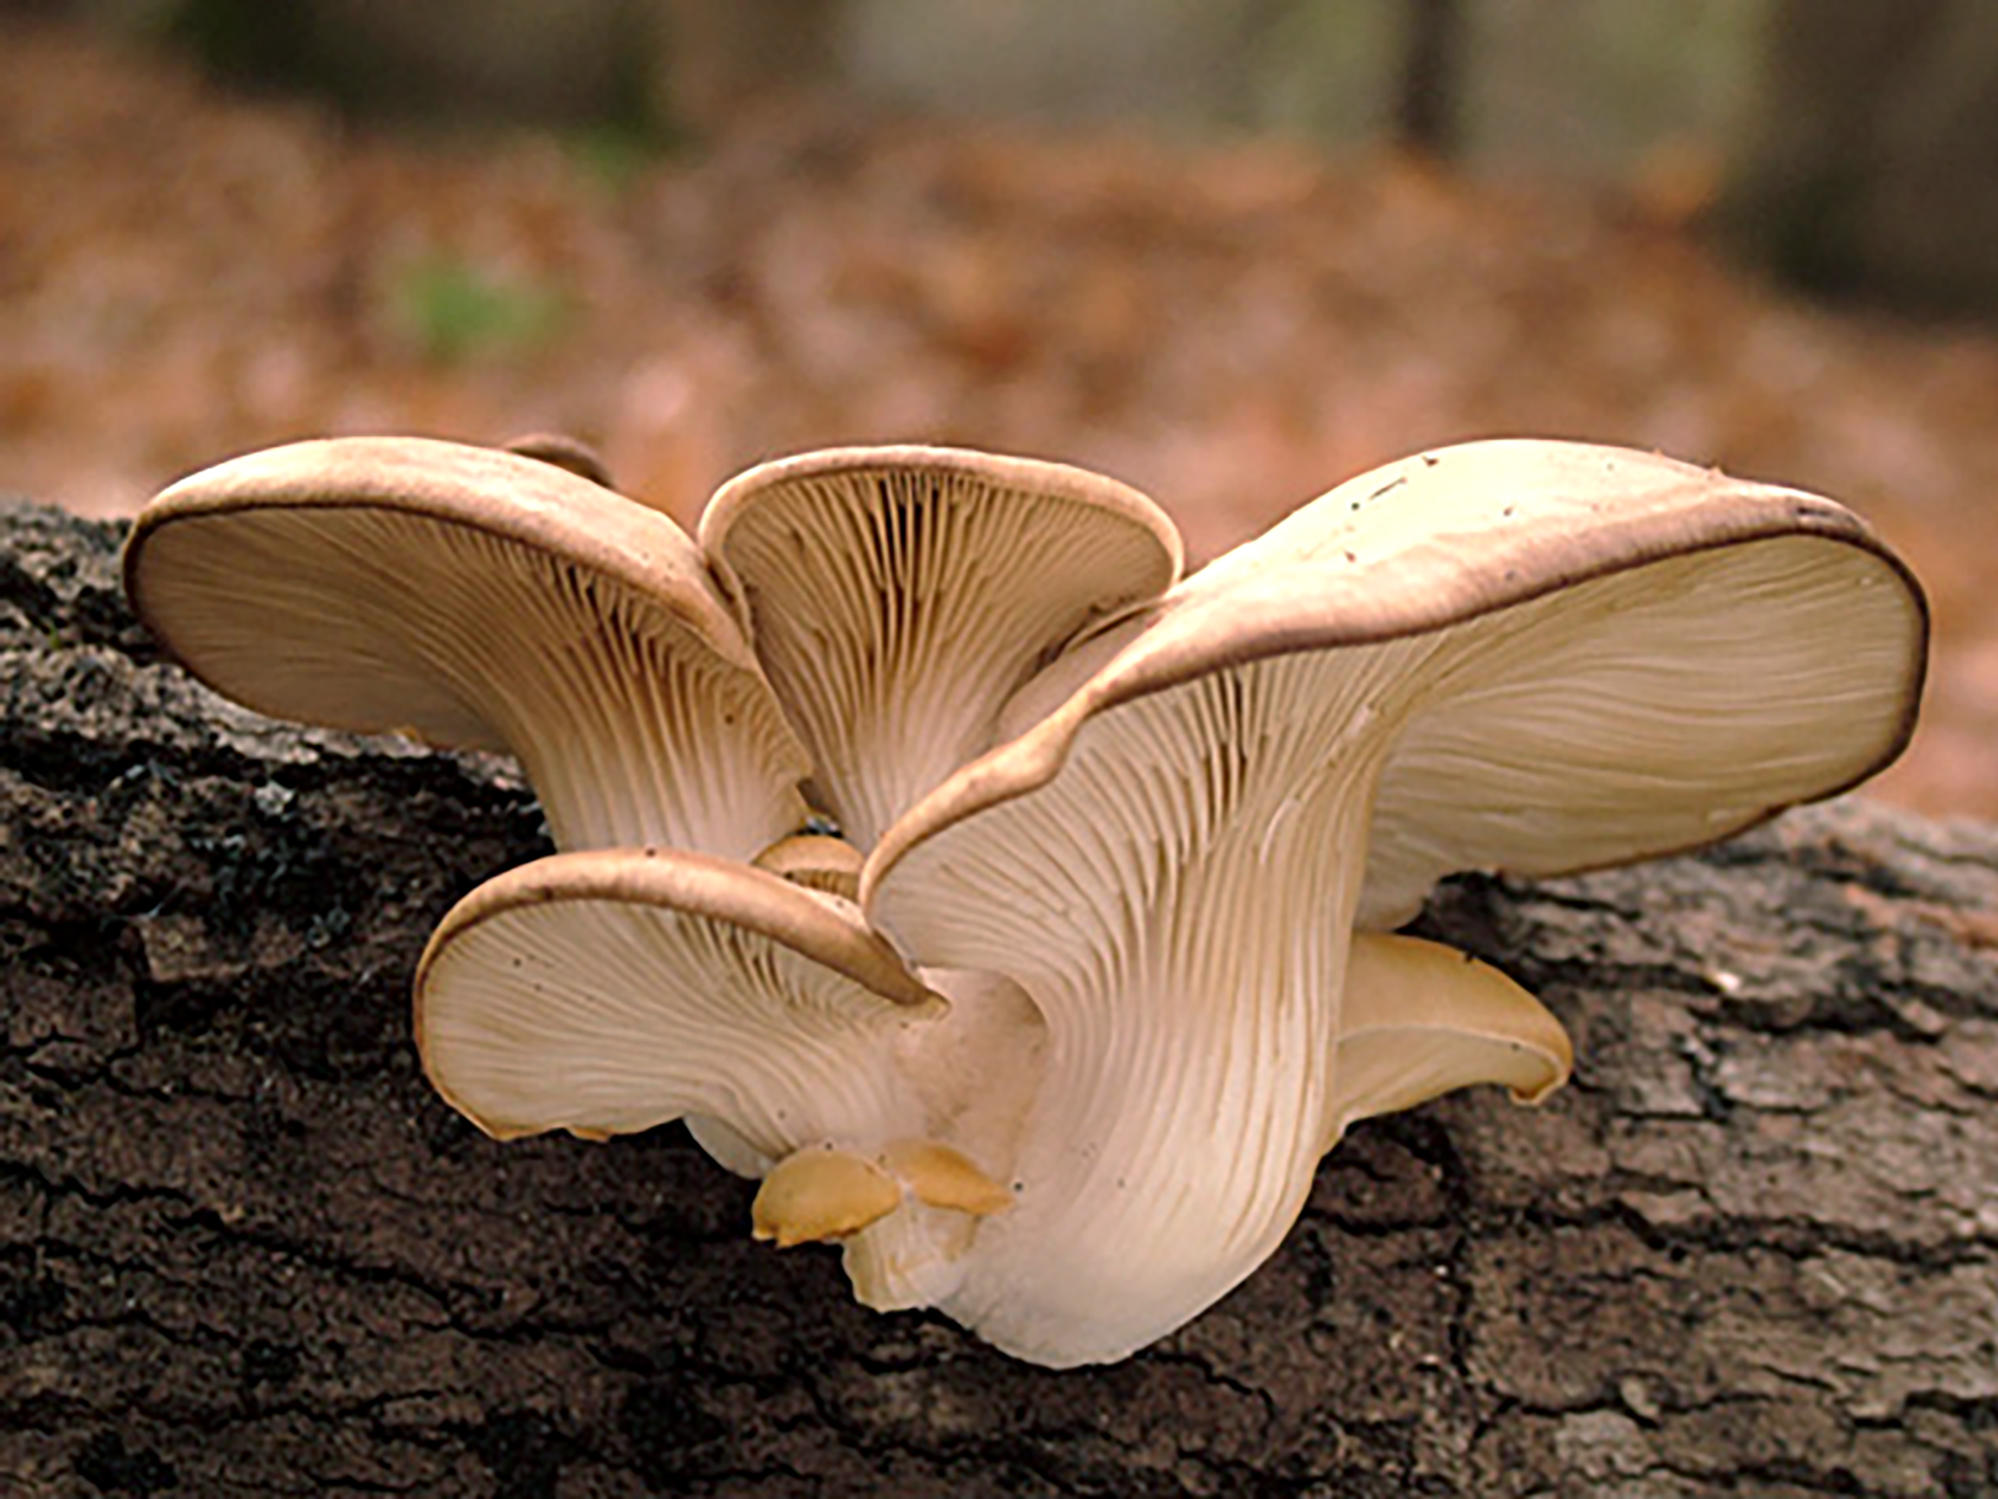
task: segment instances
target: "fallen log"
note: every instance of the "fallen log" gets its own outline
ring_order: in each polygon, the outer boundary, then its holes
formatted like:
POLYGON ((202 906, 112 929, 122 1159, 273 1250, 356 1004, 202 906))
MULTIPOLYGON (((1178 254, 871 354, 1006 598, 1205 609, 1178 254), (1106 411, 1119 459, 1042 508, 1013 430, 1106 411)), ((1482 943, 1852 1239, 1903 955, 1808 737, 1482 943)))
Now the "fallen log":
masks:
POLYGON ((0 1045, 0 1491, 21 1495, 403 1491, 445 1495, 1235 1494, 1392 1495, 1998 1495, 1998 827, 1923 821, 1854 799, 1796 813, 1704 854, 1557 882, 1461 877, 1440 890, 1418 928, 1498 963, 1545 999, 1575 1035, 1577 1079, 1543 1109, 1517 1110, 1488 1089, 1357 1127, 1321 1169, 1308 1210, 1276 1257, 1212 1312, 1124 1364, 1059 1374, 1011 1362, 935 1316, 862 1311, 822 1246, 778 1254, 748 1238, 749 1184, 720 1172, 677 1126, 597 1145, 557 1136, 496 1145, 443 1106, 421 1077, 409 1040, 407 984, 428 929, 474 883, 548 849, 536 805, 507 763, 273 724, 219 700, 164 660, 125 610, 115 574, 119 530, 22 505, 0 512, 0 931, 7 1031, 0 1045))

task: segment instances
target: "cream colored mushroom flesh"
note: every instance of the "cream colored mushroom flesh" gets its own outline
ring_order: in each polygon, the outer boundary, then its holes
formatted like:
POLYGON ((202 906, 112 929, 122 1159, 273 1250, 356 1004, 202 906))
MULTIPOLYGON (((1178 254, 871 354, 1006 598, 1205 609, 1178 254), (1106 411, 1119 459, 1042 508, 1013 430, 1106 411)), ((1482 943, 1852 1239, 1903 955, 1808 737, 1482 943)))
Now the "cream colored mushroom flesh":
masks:
POLYGON ((834 450, 756 468, 720 490, 694 542, 559 443, 538 437, 511 454, 408 439, 344 439, 256 453, 175 485, 139 520, 126 556, 140 612, 198 676, 263 712, 518 753, 565 851, 488 881, 446 915, 417 972, 417 1044, 442 1096, 498 1137, 563 1127, 591 1140, 680 1118, 728 1169, 761 1179, 749 1227, 776 1246, 836 1242, 867 1305, 936 1308, 1014 1356, 1055 1367, 1123 1358, 1193 1319, 1269 1257, 1297 1218, 1318 1161, 1354 1122, 1484 1081, 1536 1103, 1566 1080, 1571 1051, 1557 1018, 1493 967, 1393 931, 1455 870, 1552 875, 1698 846, 1866 778, 1907 742, 1926 657, 1926 611, 1914 580, 1859 519, 1826 500, 1624 450, 1526 439, 1445 447, 1360 476, 1183 581, 1178 536, 1154 504, 1115 482, 1055 464, 925 447, 834 450))
POLYGON ((577 849, 659 841, 747 859, 806 815, 797 787, 809 764, 692 540, 669 520, 556 463, 512 453, 415 438, 354 438, 291 444, 230 460, 171 486, 142 511, 124 551, 126 588, 136 610, 191 672, 223 694, 268 714, 344 729, 403 732, 431 744, 512 752, 532 779, 558 843, 577 849))

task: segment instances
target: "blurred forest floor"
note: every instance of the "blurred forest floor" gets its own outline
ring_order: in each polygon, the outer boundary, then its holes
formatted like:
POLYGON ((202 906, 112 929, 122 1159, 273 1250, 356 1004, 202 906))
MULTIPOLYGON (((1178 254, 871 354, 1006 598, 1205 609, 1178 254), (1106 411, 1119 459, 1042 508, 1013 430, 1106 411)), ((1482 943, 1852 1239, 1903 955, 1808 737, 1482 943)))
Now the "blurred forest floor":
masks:
POLYGON ((1998 813, 1998 332, 1911 326, 1810 308, 1721 267, 1686 234, 1674 185, 1648 182, 1614 197, 1548 184, 1469 184, 1384 155, 1333 160, 1269 141, 1209 147, 932 122, 859 121, 828 104, 758 112, 681 154, 652 156, 617 136, 359 131, 308 103, 230 97, 180 65, 63 29, 0 24, 0 487, 96 515, 127 514, 169 478, 236 451, 320 432, 413 431, 484 441, 555 428, 596 442, 624 488, 691 522, 712 484, 755 458, 836 442, 929 439, 1057 457, 1111 472, 1158 497, 1204 560, 1350 473, 1422 447, 1498 432, 1572 436, 1643 447, 1824 491, 1863 511, 1917 567, 1936 607, 1937 660, 1915 749, 1875 790, 1930 813, 1998 813))

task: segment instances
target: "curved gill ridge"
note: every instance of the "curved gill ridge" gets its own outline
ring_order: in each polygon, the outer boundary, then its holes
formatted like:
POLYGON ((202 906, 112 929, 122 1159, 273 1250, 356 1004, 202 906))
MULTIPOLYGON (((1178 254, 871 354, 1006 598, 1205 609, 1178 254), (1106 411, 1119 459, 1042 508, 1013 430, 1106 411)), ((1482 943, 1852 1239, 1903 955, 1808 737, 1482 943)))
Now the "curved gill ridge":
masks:
POLYGON ((630 1133, 691 1113, 719 1120, 732 1135, 770 1160, 824 1140, 866 1148, 920 1130, 922 1113, 891 1065, 894 1037, 915 1021, 863 986, 809 958, 727 921, 615 900, 572 900, 514 907, 455 936, 426 971, 419 1020, 426 1066, 446 1099, 499 1134, 565 1126, 630 1133))
POLYGON ((805 810, 796 786, 806 769, 766 683, 751 669, 729 662, 659 600, 547 552, 461 524, 376 509, 359 525, 354 510, 291 508, 268 516, 251 513, 177 521, 150 540, 151 548, 177 547, 174 568, 183 590, 208 589, 229 609, 185 625, 181 650, 226 681, 229 659, 283 657, 288 670, 337 683, 365 729, 413 731, 432 742, 509 750, 520 759, 563 849, 657 844, 745 859, 800 822, 805 810), (202 547, 202 527, 228 525, 229 547, 202 547))
POLYGON ((1005 1351, 1053 1366, 1118 1358, 1183 1324, 1241 1280, 1274 1249, 1300 1209, 1324 1140, 1351 912, 1359 890, 1373 786, 1385 748, 1407 704, 1403 684, 1434 644, 1420 639, 1357 652, 1290 655, 1218 672, 1114 708, 1084 723, 1058 776, 1044 788, 968 818, 909 850, 876 894, 875 918, 922 961, 998 970, 1024 986, 1049 1024, 1047 1068, 1020 1147, 1014 1210, 983 1224, 964 1260, 963 1284, 941 1307, 1005 1351))
POLYGON ((1170 583, 1172 559, 1154 534, 1122 516, 1061 495, 1031 493, 963 471, 939 472, 916 468, 798 476, 759 505, 784 507, 777 517, 746 506, 722 541, 723 557, 747 590, 758 656, 813 759, 815 787, 856 845, 870 848, 887 824, 960 765, 992 746, 997 713, 1008 695, 1091 618, 1170 583))

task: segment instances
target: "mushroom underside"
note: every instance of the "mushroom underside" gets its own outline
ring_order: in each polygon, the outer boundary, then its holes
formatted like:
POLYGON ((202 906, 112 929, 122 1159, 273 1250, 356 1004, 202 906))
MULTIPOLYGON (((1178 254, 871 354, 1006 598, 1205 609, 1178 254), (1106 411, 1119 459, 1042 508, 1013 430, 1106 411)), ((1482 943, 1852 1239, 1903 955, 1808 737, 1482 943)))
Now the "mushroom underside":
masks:
POLYGON ((1423 633, 1259 654, 1254 642, 1214 640, 1208 670, 1176 666, 1166 685, 1120 697, 1118 674, 1143 668, 1144 636, 1038 728, 959 773, 888 832, 862 879, 868 916, 917 962, 1003 972, 1035 997, 1049 1023, 1047 1067, 1020 1158, 1018 1210, 982 1231, 948 1310, 999 1346, 1045 1364, 1114 1359, 1178 1326, 1233 1286, 1273 1249, 1298 1212, 1319 1154, 1348 1119, 1479 1078, 1538 1093, 1565 1069, 1565 1049, 1535 1003, 1483 969, 1421 971, 1448 1001, 1392 1044, 1431 1053, 1425 1066, 1384 1065, 1378 1026, 1345 1057, 1356 1073, 1343 1095, 1338 1073, 1349 933, 1408 907, 1440 872, 1485 863, 1572 868, 1704 841, 1858 774, 1895 729, 1839 743, 1845 719, 1892 726, 1900 709, 1912 619, 1872 553, 1822 538, 1788 536, 1648 562, 1423 633), (1524 1057, 1507 1024, 1537 1037, 1538 1056, 1524 1057))
POLYGON ((271 715, 358 732, 399 732, 442 746, 511 752, 521 759, 563 848, 665 844, 745 858, 802 822, 805 757, 690 540, 667 520, 585 480, 533 459, 415 439, 342 439, 256 453, 183 481, 147 508, 126 551, 127 582, 139 614, 194 673, 230 697, 271 715))
POLYGON ((427 949, 417 976, 417 1034, 426 1069, 444 1097, 492 1134, 510 1136, 561 1127, 596 1134, 635 1132, 691 1113, 715 1120, 730 1142, 769 1162, 821 1141, 865 1145, 922 1133, 921 1109, 891 1064, 896 1033, 941 1014, 944 1006, 843 903, 744 865, 683 853, 631 850, 556 855, 508 872, 476 890, 448 915, 427 949))
POLYGON ((926 447, 837 451, 764 465, 719 491, 696 546, 669 521, 613 493, 564 446, 528 457, 413 439, 346 439, 257 453, 182 482, 143 516, 126 551, 127 583, 143 616, 198 676, 263 712, 519 755, 564 850, 480 886, 445 918, 418 968, 417 1029, 426 1069, 447 1099, 495 1136, 564 1128, 594 1139, 678 1118, 729 1169, 763 1178, 755 1231, 781 1244, 837 1239, 858 1296, 872 1307, 936 1305, 1009 1353, 1053 1367, 1122 1357, 1194 1317, 1262 1262, 1298 1215, 1318 1159, 1354 1121, 1481 1081, 1537 1102, 1567 1077, 1570 1050, 1557 1019, 1501 973, 1434 944, 1390 935, 1443 875, 1468 868, 1550 875, 1699 845, 1862 778, 1897 753, 1911 727, 1927 638, 1920 591, 1858 521, 1829 502, 1638 454, 1564 443, 1484 442, 1417 456, 1347 483, 1177 587, 1178 536, 1142 495, 1062 466, 926 447), (860 846, 806 835, 800 783, 860 846))
POLYGON ((720 490, 703 519, 700 539, 745 615, 763 665, 812 756, 814 796, 863 848, 920 795, 995 742, 994 720, 1003 701, 1072 636, 1095 619, 1160 595, 1177 577, 1180 543, 1170 523, 1149 501, 1113 481, 1055 464, 944 449, 835 450, 753 469, 720 490))

